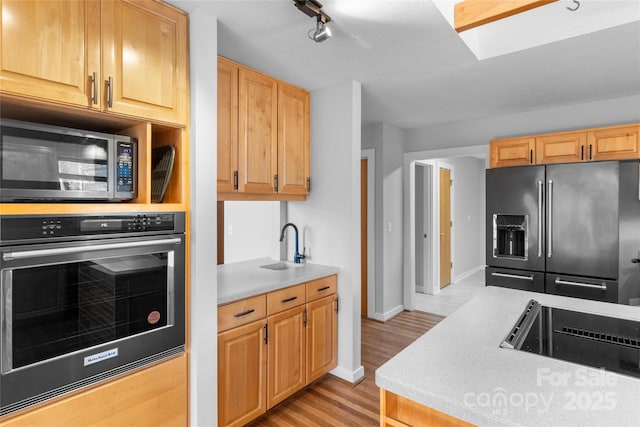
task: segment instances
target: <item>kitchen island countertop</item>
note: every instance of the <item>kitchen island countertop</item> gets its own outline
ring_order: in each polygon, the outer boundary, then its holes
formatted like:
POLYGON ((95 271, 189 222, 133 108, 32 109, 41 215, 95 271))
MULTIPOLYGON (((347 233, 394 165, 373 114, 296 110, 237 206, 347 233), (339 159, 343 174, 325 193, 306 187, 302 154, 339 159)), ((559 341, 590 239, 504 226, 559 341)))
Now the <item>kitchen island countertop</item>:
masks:
POLYGON ((287 262, 291 267, 284 270, 273 270, 262 268, 260 266, 282 262, 268 258, 261 258, 252 260, 219 265, 217 271, 218 305, 229 303, 234 301, 317 279, 339 273, 339 269, 335 267, 306 263, 297 265, 287 262))
POLYGON ((534 299, 545 305, 640 321, 640 307, 634 307, 489 286, 377 370, 375 374, 376 384, 382 388, 421 404, 477 425, 584 426, 640 426, 640 379, 617 374, 521 351, 499 348, 500 344, 516 322, 530 300, 534 299))

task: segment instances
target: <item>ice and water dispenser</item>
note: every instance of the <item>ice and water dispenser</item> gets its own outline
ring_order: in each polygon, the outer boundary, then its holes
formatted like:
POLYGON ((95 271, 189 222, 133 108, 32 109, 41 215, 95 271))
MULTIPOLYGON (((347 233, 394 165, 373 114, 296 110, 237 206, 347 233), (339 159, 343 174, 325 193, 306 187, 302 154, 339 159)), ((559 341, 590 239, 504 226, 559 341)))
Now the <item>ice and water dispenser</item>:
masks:
POLYGON ((493 256, 496 258, 510 258, 526 260, 528 257, 528 215, 511 215, 493 214, 493 256))

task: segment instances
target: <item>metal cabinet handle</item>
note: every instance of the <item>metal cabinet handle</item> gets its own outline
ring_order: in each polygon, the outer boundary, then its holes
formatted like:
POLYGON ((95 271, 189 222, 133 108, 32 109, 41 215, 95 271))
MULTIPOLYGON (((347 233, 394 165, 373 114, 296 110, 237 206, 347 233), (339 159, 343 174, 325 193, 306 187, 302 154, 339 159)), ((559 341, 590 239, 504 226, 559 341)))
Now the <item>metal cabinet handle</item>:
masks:
POLYGON ((255 309, 250 309, 243 312, 237 313, 233 316, 237 318, 242 317, 250 314, 256 311, 255 310, 255 309))
POLYGON ((548 184, 548 219, 547 223, 548 235, 547 250, 547 254, 548 258, 552 258, 552 251, 553 247, 552 243, 553 233, 553 220, 552 216, 553 210, 553 181, 549 179, 548 184))
POLYGON ((98 84, 97 73, 93 71, 92 76, 92 92, 93 90, 92 99, 92 103, 95 105, 99 104, 98 103, 98 84))
POLYGON ((322 291, 329 289, 330 289, 330 286, 326 286, 318 289, 319 292, 322 291))
POLYGON ((297 299, 297 296, 293 296, 293 297, 288 298, 281 301, 283 303, 285 303, 293 301, 297 299))
POLYGON ((78 253, 101 251, 102 250, 110 250, 153 246, 165 244, 179 244, 182 240, 179 238, 166 238, 168 239, 147 240, 145 241, 96 245, 46 249, 9 252, 3 254, 3 261, 13 260, 33 258, 43 256, 51 256, 78 253))
POLYGON ((604 291, 608 290, 607 289, 607 285, 604 283, 600 285, 583 283, 580 282, 566 281, 559 279, 555 279, 555 284, 567 285, 574 286, 590 288, 598 289, 604 291))
POLYGON ((543 230, 543 193, 544 189, 543 188, 544 184, 542 180, 537 180, 538 188, 538 257, 544 256, 542 251, 543 245, 543 234, 542 236, 543 230))
POLYGON ((107 103, 108 107, 111 108, 113 107, 113 77, 109 76, 107 83, 108 89, 108 91, 107 96, 108 94, 107 103))
POLYGON ((500 273, 492 272, 491 275, 496 277, 500 277, 507 278, 523 280, 531 281, 535 280, 533 276, 523 276, 511 274, 504 273, 500 273))

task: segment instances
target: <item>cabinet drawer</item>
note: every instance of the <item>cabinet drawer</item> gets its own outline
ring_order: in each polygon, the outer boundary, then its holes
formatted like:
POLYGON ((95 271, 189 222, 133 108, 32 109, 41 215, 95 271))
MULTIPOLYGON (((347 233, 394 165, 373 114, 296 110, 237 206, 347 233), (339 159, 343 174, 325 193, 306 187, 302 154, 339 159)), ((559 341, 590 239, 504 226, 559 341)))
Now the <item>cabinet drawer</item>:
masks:
POLYGON ((260 319, 266 317, 266 296, 263 294, 218 307, 218 331, 220 332, 246 324, 260 319))
POLYGON ((298 285, 271 292, 267 294, 267 314, 270 315, 305 303, 305 284, 298 285))
POLYGON ((333 294, 337 292, 337 275, 333 275, 327 277, 311 281, 306 284, 306 297, 307 301, 311 301, 333 294))

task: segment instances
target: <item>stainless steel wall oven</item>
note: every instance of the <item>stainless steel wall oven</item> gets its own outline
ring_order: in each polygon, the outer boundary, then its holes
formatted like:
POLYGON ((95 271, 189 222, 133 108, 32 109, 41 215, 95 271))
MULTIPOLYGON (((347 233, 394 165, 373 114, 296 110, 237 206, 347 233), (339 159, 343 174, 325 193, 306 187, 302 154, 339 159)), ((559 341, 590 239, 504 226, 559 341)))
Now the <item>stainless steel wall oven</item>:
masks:
POLYGON ((183 352, 185 340, 185 215, 177 213, 86 215, 40 215, 0 216, 0 416, 183 352))

